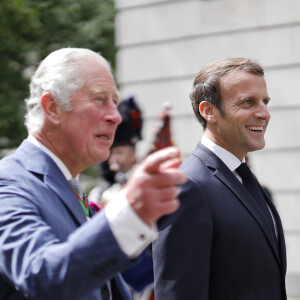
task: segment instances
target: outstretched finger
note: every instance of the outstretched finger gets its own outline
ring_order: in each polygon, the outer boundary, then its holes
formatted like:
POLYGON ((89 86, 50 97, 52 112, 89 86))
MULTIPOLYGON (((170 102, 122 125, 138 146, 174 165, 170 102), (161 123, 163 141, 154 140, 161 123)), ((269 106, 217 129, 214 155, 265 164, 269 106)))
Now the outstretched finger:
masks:
POLYGON ((168 160, 179 159, 180 155, 180 150, 175 147, 168 147, 166 148, 158 151, 151 154, 144 160, 143 165, 145 171, 151 174, 156 174, 159 170, 161 165, 167 162, 168 160))
POLYGON ((168 161, 162 163, 159 168, 159 170, 164 171, 162 170, 173 169, 175 168, 176 169, 180 166, 182 162, 181 159, 177 158, 173 158, 175 159, 166 160, 168 161))

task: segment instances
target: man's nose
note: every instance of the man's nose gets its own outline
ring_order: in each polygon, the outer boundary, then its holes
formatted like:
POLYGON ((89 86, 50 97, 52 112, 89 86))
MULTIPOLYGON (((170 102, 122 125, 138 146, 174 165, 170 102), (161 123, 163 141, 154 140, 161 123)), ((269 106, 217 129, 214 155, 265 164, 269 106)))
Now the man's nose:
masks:
POLYGON ((115 114, 116 114, 115 117, 115 122, 119 125, 122 121, 122 117, 119 111, 118 110, 117 108, 115 114))
POLYGON ((110 106, 107 116, 108 119, 118 125, 122 122, 122 117, 117 107, 117 105, 112 103, 110 106))
POLYGON ((268 109, 267 105, 262 101, 258 106, 256 112, 256 117, 266 120, 268 120, 272 117, 271 116, 268 109))

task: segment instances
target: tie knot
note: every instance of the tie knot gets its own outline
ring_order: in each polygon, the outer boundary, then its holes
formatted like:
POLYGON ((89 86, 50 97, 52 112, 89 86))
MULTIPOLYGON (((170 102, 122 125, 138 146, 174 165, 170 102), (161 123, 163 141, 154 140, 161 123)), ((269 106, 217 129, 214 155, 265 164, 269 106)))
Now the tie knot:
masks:
POLYGON ((253 175, 251 171, 246 163, 242 163, 236 170, 239 175, 240 175, 242 179, 245 178, 251 178, 253 175))
POLYGON ((77 193, 81 199, 83 196, 83 191, 78 180, 74 178, 71 178, 68 182, 77 193))

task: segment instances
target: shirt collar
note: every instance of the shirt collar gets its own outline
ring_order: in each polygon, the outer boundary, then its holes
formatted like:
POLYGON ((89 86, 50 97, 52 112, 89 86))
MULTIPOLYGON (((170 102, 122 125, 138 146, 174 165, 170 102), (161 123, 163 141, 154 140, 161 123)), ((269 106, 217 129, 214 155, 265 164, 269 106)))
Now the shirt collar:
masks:
POLYGON ((64 175, 67 180, 69 180, 73 177, 72 176, 70 172, 63 162, 50 150, 33 136, 34 135, 29 135, 27 139, 30 142, 39 148, 52 158, 64 175))
MULTIPOLYGON (((234 172, 237 167, 241 164, 241 161, 234 155, 230 152, 220 146, 215 143, 204 134, 201 140, 201 143, 219 157, 229 169, 233 172, 234 172)), ((243 159, 243 163, 245 160, 246 159, 243 159)))

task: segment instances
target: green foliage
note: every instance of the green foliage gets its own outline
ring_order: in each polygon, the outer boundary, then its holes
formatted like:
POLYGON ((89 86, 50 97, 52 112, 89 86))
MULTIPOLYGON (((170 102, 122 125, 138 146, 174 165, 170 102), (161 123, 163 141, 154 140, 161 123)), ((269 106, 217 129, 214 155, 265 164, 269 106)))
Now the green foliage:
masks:
POLYGON ((30 52, 34 41, 38 40, 39 31, 41 27, 35 11, 27 6, 22 0, 2 0, 0 8, 0 71, 0 147, 11 147, 18 143, 23 138, 25 134, 23 123, 23 116, 24 112, 23 105, 23 100, 27 90, 28 80, 24 75, 25 70, 29 67, 29 63, 25 55, 30 52))
POLYGON ((38 62, 54 50, 64 47, 83 47, 99 52, 111 62, 114 70, 115 64, 114 23, 114 0, 53 0, 49 1, 39 0, 1 0, 0 11, 0 110, 0 149, 17 146, 27 134, 24 125, 24 99, 28 94, 29 79, 38 62))

